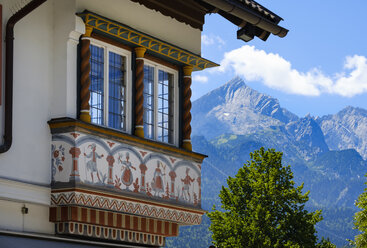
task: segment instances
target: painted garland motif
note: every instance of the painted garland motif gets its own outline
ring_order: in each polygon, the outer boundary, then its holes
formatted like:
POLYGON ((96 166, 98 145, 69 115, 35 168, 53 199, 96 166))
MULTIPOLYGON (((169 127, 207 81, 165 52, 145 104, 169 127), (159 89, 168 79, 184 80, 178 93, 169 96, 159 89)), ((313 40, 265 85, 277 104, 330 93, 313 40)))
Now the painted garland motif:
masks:
POLYGON ((51 165, 52 177, 54 178, 57 172, 59 172, 63 171, 63 164, 65 160, 65 148, 61 145, 57 148, 56 146, 52 144, 51 147, 51 165))
POLYGON ((200 164, 170 156, 135 147, 125 144, 103 139, 98 137, 81 133, 67 133, 63 134, 54 134, 51 147, 52 155, 52 183, 67 183, 73 180, 98 187, 107 187, 116 189, 123 192, 124 191, 132 192, 154 198, 180 202, 196 206, 200 206, 201 178, 201 171, 200 164))

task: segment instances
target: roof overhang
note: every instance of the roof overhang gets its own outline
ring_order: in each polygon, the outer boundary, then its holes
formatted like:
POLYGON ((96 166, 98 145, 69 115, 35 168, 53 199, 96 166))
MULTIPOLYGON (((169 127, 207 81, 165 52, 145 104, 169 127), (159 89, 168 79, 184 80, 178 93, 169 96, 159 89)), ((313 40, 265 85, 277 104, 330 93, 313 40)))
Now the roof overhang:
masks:
POLYGON ((217 13, 236 25, 240 28, 239 32, 237 34, 237 38, 247 41, 252 40, 255 36, 265 41, 269 36, 271 34, 281 37, 285 37, 289 31, 277 24, 283 19, 281 18, 264 7, 252 0, 198 0, 201 4, 207 8, 208 12, 217 13))
POLYGON ((162 0, 130 0, 136 2, 149 8, 158 11, 165 16, 169 16, 179 21, 189 25, 194 28, 202 30, 204 23, 204 17, 206 13, 206 9, 194 0, 168 0, 170 1, 162 0))

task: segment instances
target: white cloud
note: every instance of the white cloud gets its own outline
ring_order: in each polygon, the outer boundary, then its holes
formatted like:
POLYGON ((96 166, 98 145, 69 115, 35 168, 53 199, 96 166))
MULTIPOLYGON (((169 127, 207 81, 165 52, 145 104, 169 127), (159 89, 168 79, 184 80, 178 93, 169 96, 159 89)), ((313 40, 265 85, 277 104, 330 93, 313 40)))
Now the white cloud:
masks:
POLYGON ((213 38, 208 36, 209 35, 202 35, 201 37, 201 41, 203 45, 208 45, 206 46, 214 44, 214 40, 213 38))
POLYGON ((348 56, 345 61, 344 68, 347 72, 343 73, 339 75, 336 81, 333 89, 334 93, 344 96, 348 96, 349 97, 367 92, 367 61, 366 57, 362 56, 355 55, 353 56, 348 56))
POLYGON ((221 46, 225 45, 225 41, 219 36, 215 35, 207 35, 203 34, 201 37, 202 44, 208 46, 215 45, 215 44, 219 47, 223 47, 221 46))
POLYGON ((208 82, 208 78, 207 76, 199 75, 194 75, 192 79, 193 79, 193 82, 205 83, 204 84, 208 82))
POLYGON ((243 77, 248 81, 259 81, 271 88, 280 90, 288 93, 295 94, 313 96, 317 96, 323 93, 336 94, 347 97, 350 97, 367 92, 367 61, 366 57, 356 55, 347 57, 342 71, 332 76, 325 75, 320 69, 313 68, 307 72, 301 72, 293 68, 290 62, 286 60, 277 54, 267 53, 263 50, 259 50, 252 46, 245 45, 240 48, 231 51, 225 54, 220 66, 217 70, 224 72, 232 69, 238 75, 243 77))

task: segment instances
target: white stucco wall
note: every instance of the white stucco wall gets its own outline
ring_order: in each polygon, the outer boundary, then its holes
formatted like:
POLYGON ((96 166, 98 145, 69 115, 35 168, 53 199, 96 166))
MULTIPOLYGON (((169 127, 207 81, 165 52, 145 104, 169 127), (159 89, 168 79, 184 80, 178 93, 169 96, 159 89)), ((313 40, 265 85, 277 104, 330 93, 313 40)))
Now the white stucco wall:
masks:
POLYGON ((54 224, 48 221, 49 216, 50 188, 26 184, 9 180, 0 179, 0 230, 34 232, 54 234, 54 224), (28 213, 23 215, 22 211, 22 207, 28 208, 28 213))
POLYGON ((33 204, 16 202, 12 201, 0 200, 0 229, 10 231, 18 231, 38 233, 54 234, 54 224, 48 221, 49 215, 49 206, 41 206, 33 204), (28 214, 22 214, 22 208, 24 205, 28 210, 28 214))
MULTIPOLYGON (((52 0, 42 5, 32 13, 24 18, 15 26, 14 53, 13 108, 13 144, 9 151, 0 155, 0 176, 20 180, 35 182, 41 184, 49 184, 50 180, 50 141, 51 137, 47 122, 50 118, 51 114, 53 66, 53 3, 52 0)), ((8 11, 11 4, 3 6, 3 11, 7 12, 6 16, 10 16, 8 11)), ((2 24, 5 25, 7 20, 2 24)))
MULTIPOLYGON (((0 155, 0 229, 6 230, 32 232, 54 233, 54 224, 49 222, 50 187, 51 177, 51 136, 49 127, 47 123, 51 118, 68 116, 76 118, 77 66, 77 48, 80 32, 84 32, 75 16, 75 0, 49 0, 24 18, 15 25, 14 42, 13 118, 13 142, 9 151, 0 155), (29 209, 29 214, 25 215, 21 213, 21 207, 25 204, 29 209)), ((21 1, 0 1, 3 6, 3 34, 5 39, 5 26, 10 16, 14 13, 13 8, 21 1)), ((1 114, 1 134, 3 134, 4 114, 4 103, 0 106, 1 114)), ((3 57, 3 77, 5 70, 5 57, 3 57)), ((3 43, 3 54, 5 54, 5 43, 3 43)))
POLYGON ((162 40, 170 43, 197 54, 201 54, 201 32, 199 29, 195 29, 188 25, 180 22, 170 17, 162 15, 161 13, 147 8, 140 4, 125 0, 77 0, 77 11, 81 12, 86 9, 95 13, 129 26, 137 30, 162 40), (108 8, 105 6, 113 6, 112 8, 108 8))

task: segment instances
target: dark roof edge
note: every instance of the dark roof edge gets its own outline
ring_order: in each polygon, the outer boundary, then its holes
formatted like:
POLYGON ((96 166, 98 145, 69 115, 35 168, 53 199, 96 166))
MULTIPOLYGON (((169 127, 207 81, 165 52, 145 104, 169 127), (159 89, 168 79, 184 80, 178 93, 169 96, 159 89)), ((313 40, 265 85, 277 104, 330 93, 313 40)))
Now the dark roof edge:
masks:
POLYGON ((247 8, 256 13, 256 12, 261 16, 277 24, 282 20, 284 19, 273 12, 262 5, 253 0, 226 0, 226 1, 238 6, 238 7, 247 8))
POLYGON ((288 32, 288 30, 280 26, 266 18, 265 18, 258 14, 255 14, 254 11, 251 11, 246 8, 239 7, 238 4, 233 4, 226 0, 201 0, 227 13, 242 19, 242 20, 273 34, 282 38, 286 36, 288 32))

